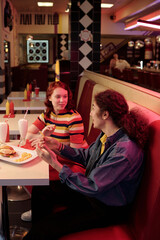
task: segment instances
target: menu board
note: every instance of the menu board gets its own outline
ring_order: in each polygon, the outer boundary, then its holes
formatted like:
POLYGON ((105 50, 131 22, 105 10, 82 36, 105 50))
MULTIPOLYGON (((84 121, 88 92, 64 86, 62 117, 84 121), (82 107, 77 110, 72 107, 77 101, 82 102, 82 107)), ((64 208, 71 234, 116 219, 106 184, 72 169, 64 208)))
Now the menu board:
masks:
POLYGON ((48 40, 27 40, 27 62, 30 63, 48 63, 49 61, 49 56, 48 51, 49 45, 48 40))

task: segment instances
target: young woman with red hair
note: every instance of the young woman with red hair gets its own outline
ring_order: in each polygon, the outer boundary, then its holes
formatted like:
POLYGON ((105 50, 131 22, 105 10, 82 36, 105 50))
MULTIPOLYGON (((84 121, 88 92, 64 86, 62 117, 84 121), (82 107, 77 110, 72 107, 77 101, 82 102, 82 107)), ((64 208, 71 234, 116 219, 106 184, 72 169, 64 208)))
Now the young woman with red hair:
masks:
MULTIPOLYGON (((43 134, 47 135, 48 132, 52 131, 51 137, 55 139, 62 144, 70 146, 76 148, 87 148, 88 146, 84 138, 84 126, 80 114, 75 110, 74 110, 72 98, 72 93, 68 85, 60 81, 54 82, 50 84, 47 90, 45 103, 46 107, 46 111, 40 115, 35 121, 29 128, 27 134, 26 139, 33 139, 32 144, 34 147, 36 144, 41 135, 40 135, 39 131, 42 131, 43 134)), ((57 171, 50 167, 49 173, 50 181, 50 186, 54 185, 54 191, 61 192, 60 188, 64 191, 59 181, 59 175, 57 171)), ((68 165, 74 172, 80 172, 84 173, 85 169, 83 165, 77 163, 76 164, 69 160, 65 158, 59 157, 59 161, 64 164, 68 165)), ((25 221, 31 221, 31 210, 26 212, 21 215, 21 219, 25 221)), ((44 187, 34 187, 32 191, 37 191, 37 196, 40 190, 40 194, 47 189, 47 193, 51 187, 44 187)), ((42 212, 41 208, 39 211, 42 212)))

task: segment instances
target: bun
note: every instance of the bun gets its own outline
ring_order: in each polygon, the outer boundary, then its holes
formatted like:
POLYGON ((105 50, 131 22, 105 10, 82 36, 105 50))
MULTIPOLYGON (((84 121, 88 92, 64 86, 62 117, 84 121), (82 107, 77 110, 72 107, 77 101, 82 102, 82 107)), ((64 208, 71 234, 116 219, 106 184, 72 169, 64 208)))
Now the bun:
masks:
POLYGON ((3 157, 8 157, 15 154, 16 152, 13 147, 6 145, 0 145, 0 155, 5 156, 3 157))

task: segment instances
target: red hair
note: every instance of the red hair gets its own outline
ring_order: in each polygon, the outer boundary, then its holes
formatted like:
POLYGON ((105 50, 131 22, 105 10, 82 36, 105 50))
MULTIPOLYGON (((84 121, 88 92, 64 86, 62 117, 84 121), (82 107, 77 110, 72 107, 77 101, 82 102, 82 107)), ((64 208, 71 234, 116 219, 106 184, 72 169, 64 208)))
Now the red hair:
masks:
POLYGON ((52 82, 49 86, 46 93, 46 99, 44 103, 45 103, 46 107, 47 107, 46 112, 47 117, 49 117, 51 112, 55 110, 54 109, 52 103, 49 99, 52 94, 56 88, 62 88, 66 90, 67 90, 68 94, 68 102, 66 107, 68 110, 73 109, 74 105, 73 103, 72 96, 73 96, 71 91, 68 85, 63 82, 59 81, 57 82, 52 82))

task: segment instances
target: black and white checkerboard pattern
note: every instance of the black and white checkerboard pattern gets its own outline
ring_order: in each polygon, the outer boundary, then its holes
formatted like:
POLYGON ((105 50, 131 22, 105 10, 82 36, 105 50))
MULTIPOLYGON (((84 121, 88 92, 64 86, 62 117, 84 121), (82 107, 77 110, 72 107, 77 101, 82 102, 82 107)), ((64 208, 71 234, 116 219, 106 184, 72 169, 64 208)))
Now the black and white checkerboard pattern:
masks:
POLYGON ((100 36, 101 6, 100 8, 101 0, 79 0, 81 1, 72 0, 71 11, 71 84, 75 85, 78 78, 82 74, 84 70, 88 70, 96 72, 99 72, 100 68, 100 36))

